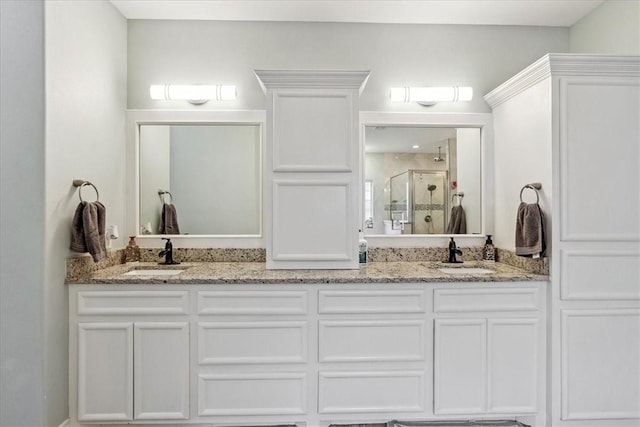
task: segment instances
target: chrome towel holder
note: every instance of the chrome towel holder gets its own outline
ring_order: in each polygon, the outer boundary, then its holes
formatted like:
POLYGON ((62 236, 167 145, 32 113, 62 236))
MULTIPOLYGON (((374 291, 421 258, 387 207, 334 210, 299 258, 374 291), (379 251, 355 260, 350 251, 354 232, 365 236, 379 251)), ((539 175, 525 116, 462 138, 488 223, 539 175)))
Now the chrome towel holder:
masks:
POLYGON ((73 182, 73 186, 75 187, 79 187, 79 193, 78 191, 79 197, 81 202, 85 202, 84 201, 82 197, 82 188, 86 186, 91 186, 95 190, 96 196, 96 200, 94 201, 99 201, 99 193, 97 188, 94 184, 89 181, 84 180, 80 179, 74 179, 73 182))
POLYGON ((540 199, 539 191, 542 187, 542 183, 536 182, 534 183, 527 184, 523 186, 520 192, 520 199, 521 203, 524 203, 522 196, 525 189, 530 189, 535 191, 537 200, 536 199, 536 203, 539 203, 540 199))

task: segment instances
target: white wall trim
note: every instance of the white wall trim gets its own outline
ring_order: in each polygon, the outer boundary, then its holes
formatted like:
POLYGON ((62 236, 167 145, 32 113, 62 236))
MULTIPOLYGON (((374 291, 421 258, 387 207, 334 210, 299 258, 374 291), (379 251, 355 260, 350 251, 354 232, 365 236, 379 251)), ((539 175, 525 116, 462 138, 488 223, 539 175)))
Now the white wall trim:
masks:
POLYGON ((62 422, 58 427, 69 427, 71 426, 71 422, 70 418, 68 418, 62 422))

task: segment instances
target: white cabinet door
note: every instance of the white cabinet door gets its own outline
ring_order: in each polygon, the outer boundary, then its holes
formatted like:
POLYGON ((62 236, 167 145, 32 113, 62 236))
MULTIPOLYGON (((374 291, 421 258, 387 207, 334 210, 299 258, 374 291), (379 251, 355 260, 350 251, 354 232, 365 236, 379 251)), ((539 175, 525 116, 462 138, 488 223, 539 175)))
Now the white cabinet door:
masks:
POLYGON ((188 323, 184 322, 136 322, 134 328, 134 355, 135 389, 134 400, 135 420, 189 419, 189 332, 188 323))
POLYGON ((488 326, 488 412, 497 413, 531 413, 536 411, 537 386, 538 346, 537 319, 488 319, 488 326))
POLYGON ((129 322, 115 323, 103 322, 99 323, 78 323, 78 421, 124 421, 133 420, 133 323, 129 322))
POLYGON ((537 385, 537 341, 538 337, 537 320, 532 318, 516 319, 499 318, 493 319, 439 319, 435 320, 434 401, 435 414, 532 413, 536 411, 537 385))
POLYGON ((435 323, 434 340, 434 414, 475 414, 485 412, 486 408, 486 319, 436 319, 435 323))
POLYGON ((638 397, 640 393, 640 346, 638 338, 640 334, 640 311, 636 309, 577 309, 562 311, 562 420, 635 419, 640 418, 640 403, 638 397))

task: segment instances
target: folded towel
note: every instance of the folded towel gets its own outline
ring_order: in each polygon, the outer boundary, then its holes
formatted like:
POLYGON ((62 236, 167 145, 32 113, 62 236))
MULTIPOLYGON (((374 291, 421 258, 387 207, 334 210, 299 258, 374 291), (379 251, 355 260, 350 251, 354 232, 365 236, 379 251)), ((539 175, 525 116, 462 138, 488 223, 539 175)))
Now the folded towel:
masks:
POLYGON ((180 232, 177 217, 177 213, 174 205, 170 203, 164 203, 162 207, 159 229, 159 234, 180 234, 180 232))
POLYGON ((453 207, 452 206, 450 219, 447 227, 446 234, 466 234, 466 219, 465 212, 462 206, 458 205, 453 207))
POLYGON ((518 208, 517 214, 515 236, 515 249, 516 255, 530 257, 534 257, 543 256, 546 249, 544 215, 538 203, 528 204, 522 201, 518 208))
POLYGON ((89 252, 95 262, 99 261, 107 256, 105 229, 106 219, 106 208, 98 201, 93 202, 81 202, 77 207, 72 222, 72 231, 70 249, 76 252, 89 252))

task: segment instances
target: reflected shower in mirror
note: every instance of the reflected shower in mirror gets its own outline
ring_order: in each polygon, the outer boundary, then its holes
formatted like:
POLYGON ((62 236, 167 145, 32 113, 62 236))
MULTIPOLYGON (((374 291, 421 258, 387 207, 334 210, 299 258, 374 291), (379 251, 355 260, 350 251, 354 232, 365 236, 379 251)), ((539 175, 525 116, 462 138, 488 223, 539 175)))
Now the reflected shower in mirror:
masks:
POLYGON ((365 126, 365 193, 364 220, 365 234, 376 235, 478 234, 482 232, 481 179, 481 148, 479 128, 430 127, 419 126, 365 126))
POLYGON ((172 234, 175 229, 181 234, 196 235, 260 235, 261 142, 261 126, 252 124, 151 124, 140 125, 139 164, 139 221, 141 234, 172 234))

